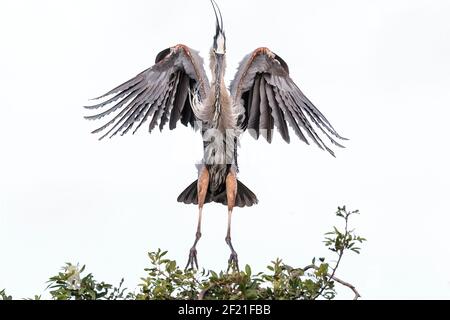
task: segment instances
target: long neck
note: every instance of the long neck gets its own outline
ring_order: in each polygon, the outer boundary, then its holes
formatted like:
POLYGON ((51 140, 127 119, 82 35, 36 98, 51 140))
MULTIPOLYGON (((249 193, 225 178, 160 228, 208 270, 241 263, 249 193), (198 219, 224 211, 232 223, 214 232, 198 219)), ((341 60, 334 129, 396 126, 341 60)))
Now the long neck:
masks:
POLYGON ((226 92, 222 92, 225 87, 224 79, 225 63, 225 55, 218 56, 211 52, 211 67, 213 83, 212 84, 214 95, 214 109, 213 126, 218 127, 220 116, 222 112, 222 96, 226 92))

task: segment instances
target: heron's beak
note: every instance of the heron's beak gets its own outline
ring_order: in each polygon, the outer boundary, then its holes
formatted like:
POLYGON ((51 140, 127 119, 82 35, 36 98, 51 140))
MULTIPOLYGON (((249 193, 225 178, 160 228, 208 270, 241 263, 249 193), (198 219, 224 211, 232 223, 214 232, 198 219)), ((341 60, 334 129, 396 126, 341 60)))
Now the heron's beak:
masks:
POLYGON ((225 50, 226 46, 225 44, 226 40, 225 35, 223 28, 223 21, 220 9, 217 4, 214 0, 210 0, 213 7, 216 19, 216 33, 214 37, 214 41, 213 46, 214 49, 217 54, 225 54, 225 50), (220 24, 219 21, 219 15, 220 17, 220 24))

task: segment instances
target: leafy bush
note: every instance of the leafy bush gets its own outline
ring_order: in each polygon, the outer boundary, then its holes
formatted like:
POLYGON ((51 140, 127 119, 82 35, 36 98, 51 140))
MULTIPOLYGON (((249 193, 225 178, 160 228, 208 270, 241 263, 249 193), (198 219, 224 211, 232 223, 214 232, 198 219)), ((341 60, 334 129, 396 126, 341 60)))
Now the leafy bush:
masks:
MULTIPOLYGON (((333 299, 336 295, 336 283, 353 291, 355 300, 361 296, 353 285, 337 277, 336 273, 345 252, 349 251, 359 254, 361 249, 357 246, 367 240, 355 234, 354 230, 349 229, 349 219, 351 215, 360 213, 356 211, 349 211, 344 207, 337 209, 336 216, 344 220, 344 226, 342 230, 336 227, 325 235, 324 245, 338 257, 333 267, 323 258, 315 259, 308 265, 302 268, 295 268, 288 265, 278 258, 267 267, 268 273, 261 272, 254 274, 250 266, 246 265, 243 271, 219 272, 203 270, 199 271, 190 269, 186 270, 179 267, 175 261, 167 258, 167 251, 158 250, 148 254, 151 266, 145 269, 146 275, 142 278, 138 288, 133 292, 128 292, 123 286, 123 278, 117 287, 104 282, 98 282, 91 273, 83 276, 86 267, 67 263, 58 274, 50 278, 48 288, 52 299, 59 300, 122 300, 135 299, 142 300, 175 299, 271 299, 312 300, 320 298, 333 299)), ((5 290, 0 290, 0 299, 13 299, 5 293, 5 290)), ((40 299, 41 295, 33 298, 40 299)))

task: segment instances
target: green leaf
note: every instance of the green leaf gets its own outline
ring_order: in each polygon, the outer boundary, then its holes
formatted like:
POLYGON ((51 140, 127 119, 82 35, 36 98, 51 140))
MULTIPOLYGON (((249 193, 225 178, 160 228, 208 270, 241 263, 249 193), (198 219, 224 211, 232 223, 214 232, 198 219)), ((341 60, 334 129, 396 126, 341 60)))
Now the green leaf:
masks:
POLYGON ((245 267, 245 273, 249 276, 251 276, 251 269, 249 265, 247 264, 245 267))

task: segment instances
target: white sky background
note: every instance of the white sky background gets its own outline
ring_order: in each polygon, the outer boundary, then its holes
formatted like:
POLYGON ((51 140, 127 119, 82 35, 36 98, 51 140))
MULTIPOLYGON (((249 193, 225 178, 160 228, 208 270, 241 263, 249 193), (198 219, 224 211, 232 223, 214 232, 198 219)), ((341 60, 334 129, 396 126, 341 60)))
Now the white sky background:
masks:
MULTIPOLYGON (((323 234, 338 222, 333 214, 338 204, 362 211, 351 223, 368 240, 359 256, 350 254, 345 256, 338 276, 356 285, 364 298, 450 298, 450 249, 448 243, 450 169, 448 121, 450 114, 450 1, 256 1, 218 1, 223 14, 227 39, 229 80, 243 56, 259 46, 268 46, 289 64, 292 77, 341 134, 351 139, 335 159, 313 145, 307 146, 291 134, 293 140, 289 146, 277 134, 272 145, 244 136, 239 154, 240 179, 258 195, 260 202, 256 207, 234 210, 232 237, 242 266, 248 263, 261 271, 274 257, 282 257, 290 265, 305 266, 314 255, 332 258, 322 244, 323 234)), ((144 128, 137 134, 100 142, 89 132, 101 123, 85 121, 82 105, 153 64, 156 53, 169 46, 184 43, 200 51, 205 59, 212 43, 214 20, 210 1, 26 1, 0 1, 0 286, 17 298, 42 293, 47 279, 66 261, 83 263, 99 279, 116 283, 125 276, 127 288, 135 288, 148 263, 146 252, 162 247, 184 267, 195 232, 198 208, 177 203, 177 195, 196 178, 195 162, 201 158, 202 147, 200 135, 181 125, 174 131, 165 130, 148 135, 144 128)), ((198 245, 199 262, 204 268, 225 269, 229 253, 224 240, 226 229, 226 207, 214 204, 205 206, 203 236, 198 245)), ((339 298, 350 298, 352 293, 342 288, 339 298)))

